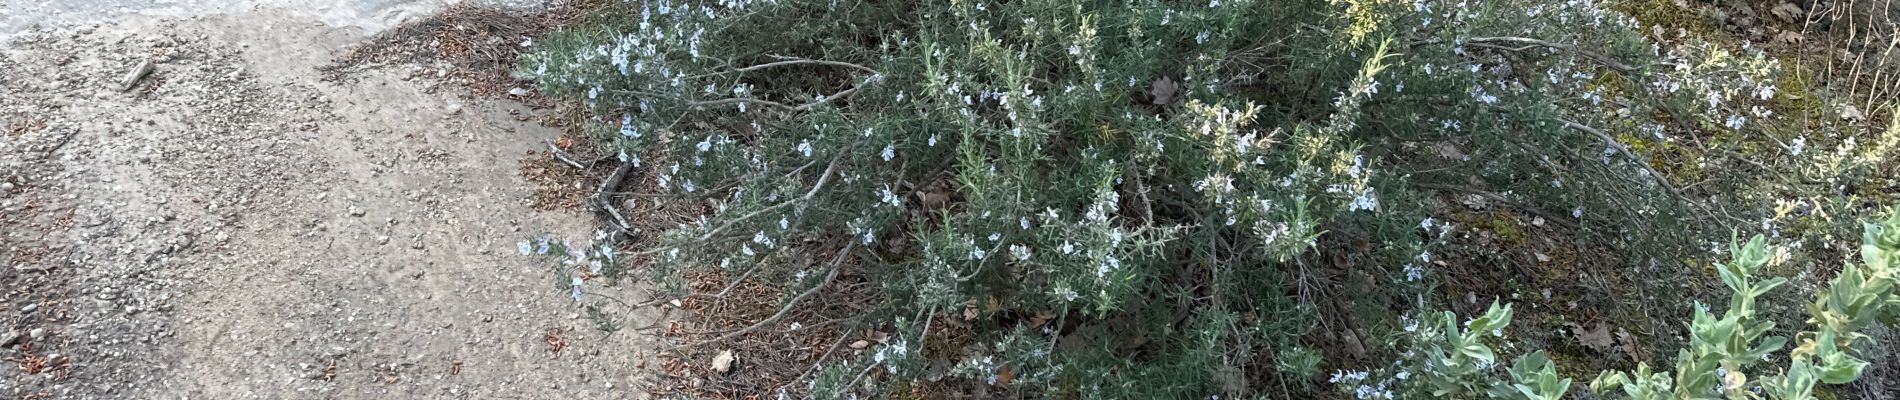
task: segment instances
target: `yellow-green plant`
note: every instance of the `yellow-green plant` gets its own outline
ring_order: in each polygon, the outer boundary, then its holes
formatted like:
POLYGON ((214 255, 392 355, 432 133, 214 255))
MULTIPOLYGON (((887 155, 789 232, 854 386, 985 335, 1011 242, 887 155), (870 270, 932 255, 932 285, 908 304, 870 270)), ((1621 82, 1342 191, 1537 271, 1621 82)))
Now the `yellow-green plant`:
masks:
POLYGON ((1639 365, 1635 378, 1620 371, 1602 373, 1590 388, 1601 395, 1620 388, 1631 399, 1704 398, 1755 399, 1811 399, 1816 383, 1843 384, 1857 379, 1868 364, 1851 354, 1854 342, 1867 338, 1858 331, 1875 321, 1897 299, 1893 294, 1895 258, 1900 255, 1900 212, 1883 222, 1864 224, 1861 264, 1846 265, 1809 308, 1815 330, 1802 332, 1797 337, 1799 344, 1789 352, 1790 366, 1784 371, 1753 380, 1742 371, 1783 347, 1786 338, 1761 336, 1773 323, 1754 320, 1755 298, 1785 281, 1780 278, 1751 283, 1747 276, 1770 262, 1777 250, 1759 236, 1734 250, 1734 261, 1718 269, 1723 280, 1735 293, 1723 318, 1717 319, 1700 310, 1690 328, 1692 336, 1690 347, 1681 351, 1673 386, 1667 374, 1649 372, 1647 365, 1639 365))
POLYGON ((1494 386, 1489 393, 1496 398, 1523 400, 1560 400, 1571 385, 1573 380, 1559 377, 1555 371, 1554 364, 1543 351, 1537 351, 1516 358, 1508 372, 1513 381, 1511 384, 1494 386))
POLYGON ((1444 312, 1442 319, 1445 329, 1441 332, 1430 332, 1434 337, 1442 333, 1440 345, 1428 345, 1423 348, 1428 369, 1438 373, 1426 374, 1426 380, 1434 396, 1475 394, 1485 389, 1470 376, 1478 374, 1495 362, 1496 355, 1485 342, 1485 335, 1501 337, 1501 330, 1509 324, 1512 311, 1510 305, 1500 307, 1494 302, 1491 308, 1482 316, 1468 322, 1462 332, 1456 325, 1457 318, 1450 312, 1444 312))
MULTIPOLYGON (((1655 370, 1641 362, 1634 371, 1605 371, 1588 385, 1597 396, 1638 400, 1689 399, 1812 399, 1817 383, 1840 384, 1858 379, 1869 364, 1854 355, 1854 343, 1869 338, 1859 332, 1892 310, 1887 307, 1900 302, 1894 291, 1896 258, 1900 258, 1900 212, 1882 222, 1864 224, 1862 263, 1845 266, 1809 307, 1811 330, 1796 334, 1797 345, 1786 353, 1790 363, 1785 370, 1748 375, 1789 343, 1787 338, 1767 335, 1775 324, 1757 316, 1756 300, 1787 281, 1781 277, 1757 281, 1750 276, 1775 261, 1782 250, 1758 235, 1745 243, 1731 245, 1732 262, 1716 266, 1719 277, 1734 293, 1719 317, 1699 305, 1689 326, 1689 344, 1678 352, 1675 374, 1655 370)), ((1346 374, 1341 388, 1362 398, 1397 398, 1409 394, 1471 398, 1482 392, 1493 398, 1547 400, 1562 399, 1572 381, 1557 375, 1553 364, 1542 351, 1521 355, 1508 370, 1508 380, 1490 374, 1495 354, 1484 338, 1487 334, 1502 342, 1502 331, 1510 322, 1511 307, 1494 303, 1484 316, 1469 321, 1463 330, 1455 326, 1456 317, 1448 312, 1432 318, 1445 324, 1444 328, 1409 327, 1413 350, 1376 380, 1364 372, 1346 374)))

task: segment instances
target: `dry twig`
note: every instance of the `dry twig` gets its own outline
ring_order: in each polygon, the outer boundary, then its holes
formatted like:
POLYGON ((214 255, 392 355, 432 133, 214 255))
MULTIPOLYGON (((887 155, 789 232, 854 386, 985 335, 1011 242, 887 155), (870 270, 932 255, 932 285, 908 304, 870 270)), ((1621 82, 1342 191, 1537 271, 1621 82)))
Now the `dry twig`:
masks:
POLYGON ((544 140, 553 157, 569 165, 579 169, 586 169, 586 167, 569 156, 566 152, 562 150, 551 141, 549 140, 544 140))
POLYGON ((1607 67, 1626 73, 1631 73, 1637 71, 1635 67, 1623 63, 1609 56, 1586 50, 1580 49, 1570 44, 1552 42, 1534 38, 1512 37, 1473 37, 1467 41, 1470 45, 1509 51, 1521 51, 1541 47, 1573 52, 1583 56, 1607 67), (1503 43, 1520 45, 1517 47, 1506 47, 1503 43))
POLYGON ((831 267, 822 281, 793 298, 784 305, 773 315, 744 328, 736 330, 709 340, 677 346, 675 349, 687 349, 715 343, 723 342, 746 334, 777 321, 789 314, 791 310, 826 287, 834 281, 843 268, 842 263, 847 255, 856 247, 857 241, 850 241, 843 249, 838 252, 830 262, 831 267))
POLYGON ((145 59, 126 75, 122 79, 119 83, 119 91, 123 92, 131 89, 142 79, 154 70, 155 64, 151 59, 145 59))
POLYGON ((1656 183, 1665 188, 1679 200, 1688 201, 1681 191, 1668 182, 1667 177, 1654 169, 1646 158, 1634 152, 1624 144, 1600 130, 1568 119, 1560 119, 1566 128, 1579 130, 1593 135, 1606 142, 1606 145, 1611 146, 1627 157, 1647 174, 1654 179, 1656 183))
POLYGON ((619 234, 630 235, 632 227, 621 213, 611 203, 609 193, 616 191, 627 173, 634 167, 631 163, 623 163, 604 180, 595 195, 591 197, 588 203, 593 207, 607 215, 619 234))

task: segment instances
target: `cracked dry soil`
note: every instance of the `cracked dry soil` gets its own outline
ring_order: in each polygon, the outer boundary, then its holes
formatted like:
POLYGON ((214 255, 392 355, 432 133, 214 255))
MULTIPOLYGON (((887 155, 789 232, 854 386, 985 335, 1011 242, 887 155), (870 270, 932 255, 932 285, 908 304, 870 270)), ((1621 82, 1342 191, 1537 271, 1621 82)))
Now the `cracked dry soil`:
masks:
POLYGON ((509 101, 468 96, 427 67, 368 68, 341 82, 324 82, 315 71, 365 38, 362 33, 264 10, 234 14, 192 17, 120 16, 102 24, 34 29, 0 42, 0 283, 5 299, 0 311, 0 397, 170 399, 199 398, 641 398, 649 336, 596 331, 553 282, 546 263, 515 254, 515 242, 540 231, 577 239, 592 233, 590 218, 574 212, 536 212, 529 207, 534 188, 519 175, 520 162, 559 132, 528 121, 541 112, 509 101), (146 57, 157 61, 154 72, 127 93, 116 90, 121 76, 146 57))

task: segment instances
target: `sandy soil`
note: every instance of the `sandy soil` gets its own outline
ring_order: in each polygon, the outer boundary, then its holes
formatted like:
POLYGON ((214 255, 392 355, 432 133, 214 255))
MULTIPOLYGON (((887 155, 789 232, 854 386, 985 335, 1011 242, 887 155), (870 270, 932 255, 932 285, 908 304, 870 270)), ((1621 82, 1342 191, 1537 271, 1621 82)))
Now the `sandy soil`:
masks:
MULTIPOLYGON (((261 11, 292 18, 321 22, 331 26, 356 28, 368 33, 378 32, 410 19, 423 17, 443 9, 456 0, 131 0, 0 0, 0 36, 10 35, 38 25, 53 26, 68 26, 91 23, 110 23, 118 16, 130 13, 184 18, 215 14, 243 13, 249 11, 261 11)), ((472 0, 480 4, 514 8, 531 7, 541 4, 542 0, 472 0)))
POLYGON ((0 310, 0 398, 640 398, 652 338, 627 331, 601 334, 554 283, 547 263, 516 254, 516 242, 540 231, 584 240, 595 226, 585 214, 531 211, 532 186, 519 176, 520 163, 557 132, 528 121, 539 112, 505 100, 470 97, 431 68, 400 66, 362 71, 340 82, 323 82, 315 69, 343 54, 369 30, 360 25, 334 26, 305 13, 253 9, 200 17, 117 14, 107 19, 23 30, 0 46, 0 282, 5 298, 0 310), (154 72, 128 93, 116 90, 122 75, 146 57, 158 61, 154 72))

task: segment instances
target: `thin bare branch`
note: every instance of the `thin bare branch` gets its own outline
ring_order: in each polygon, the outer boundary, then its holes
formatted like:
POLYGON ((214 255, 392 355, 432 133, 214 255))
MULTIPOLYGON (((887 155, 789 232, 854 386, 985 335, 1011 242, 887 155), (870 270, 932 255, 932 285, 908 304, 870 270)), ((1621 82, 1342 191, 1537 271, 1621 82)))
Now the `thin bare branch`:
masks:
POLYGON ((1666 176, 1653 169, 1649 161, 1641 155, 1634 152, 1624 144, 1600 130, 1568 119, 1559 119, 1567 128, 1582 131, 1593 135, 1606 142, 1606 145, 1613 147, 1619 152, 1623 154, 1653 179, 1658 184, 1663 187, 1680 200, 1687 201, 1686 197, 1668 181, 1666 176))
POLYGON ((1568 219, 1542 209, 1519 203, 1494 192, 1470 187, 1444 184, 1424 183, 1413 183, 1412 186, 1425 189, 1441 190, 1468 194, 1478 196, 1502 204, 1507 207, 1514 208, 1549 221, 1569 229, 1573 229, 1577 226, 1568 219))
POLYGON ((700 237, 700 241, 706 240, 740 222, 797 203, 804 203, 810 201, 822 188, 826 186, 837 167, 840 159, 835 156, 828 165, 812 188, 804 195, 797 199, 792 199, 749 213, 738 218, 729 220, 725 223, 709 231, 700 237))
POLYGON ((1574 45, 1547 41, 1540 39, 1520 37, 1474 37, 1467 40, 1471 45, 1510 51, 1520 51, 1538 47, 1550 48, 1577 53, 1598 63, 1625 73, 1636 72, 1636 68, 1621 62, 1611 57, 1598 53, 1581 49, 1574 45), (1507 43, 1519 45, 1519 47, 1505 47, 1498 43, 1507 43))
POLYGON ((825 96, 821 97, 816 101, 793 108, 794 111, 806 111, 836 100, 848 97, 855 93, 858 89, 856 86, 836 93, 830 96, 825 96))
POLYGON ((798 107, 768 100, 748 98, 727 98, 723 99, 702 101, 693 101, 688 103, 689 107, 700 108, 722 105, 744 103, 768 106, 784 109, 798 109, 798 107))
POLYGON ((839 99, 849 97, 857 91, 857 86, 828 96, 820 95, 816 101, 795 106, 768 100, 749 98, 728 98, 713 100, 687 102, 688 106, 696 108, 743 103, 768 106, 791 111, 807 111, 839 99))
POLYGON ((622 163, 618 168, 605 179, 592 197, 588 201, 589 205, 608 215, 614 226, 620 234, 630 235, 632 227, 625 218, 612 203, 608 194, 617 190, 626 175, 634 166, 630 163, 622 163))
MULTIPOLYGON (((699 237, 697 241, 705 241, 742 221, 748 220, 763 214, 777 210, 796 203, 808 203, 829 181, 838 164, 839 159, 834 157, 826 169, 821 174, 818 180, 810 190, 800 198, 787 200, 771 206, 746 214, 734 219, 729 220, 699 237)), ((634 254, 647 255, 675 249, 664 247, 657 247, 652 249, 644 250, 634 254)))
POLYGON ((785 61, 780 61, 750 66, 735 69, 735 71, 746 72, 775 67, 791 65, 812 64, 845 67, 857 69, 874 74, 881 74, 879 71, 857 64, 845 62, 801 58, 795 57, 772 56, 785 61))
POLYGON ((550 151, 553 157, 567 164, 579 169, 586 169, 586 167, 572 158, 557 146, 550 140, 544 140, 550 151))
POLYGON ((776 322, 786 316, 799 305, 826 287, 836 279, 843 267, 842 263, 846 257, 857 245, 857 241, 849 241, 845 247, 837 253, 831 261, 831 267, 822 281, 793 298, 784 305, 774 314, 742 329, 736 330, 709 340, 677 346, 674 350, 687 349, 727 341, 744 335, 760 328, 776 322))
POLYGON ((851 336, 855 332, 856 326, 847 329, 839 335, 838 339, 809 367, 797 377, 791 380, 786 382, 787 385, 799 382, 801 382, 812 373, 819 369, 828 358, 831 355, 837 351, 851 336))

